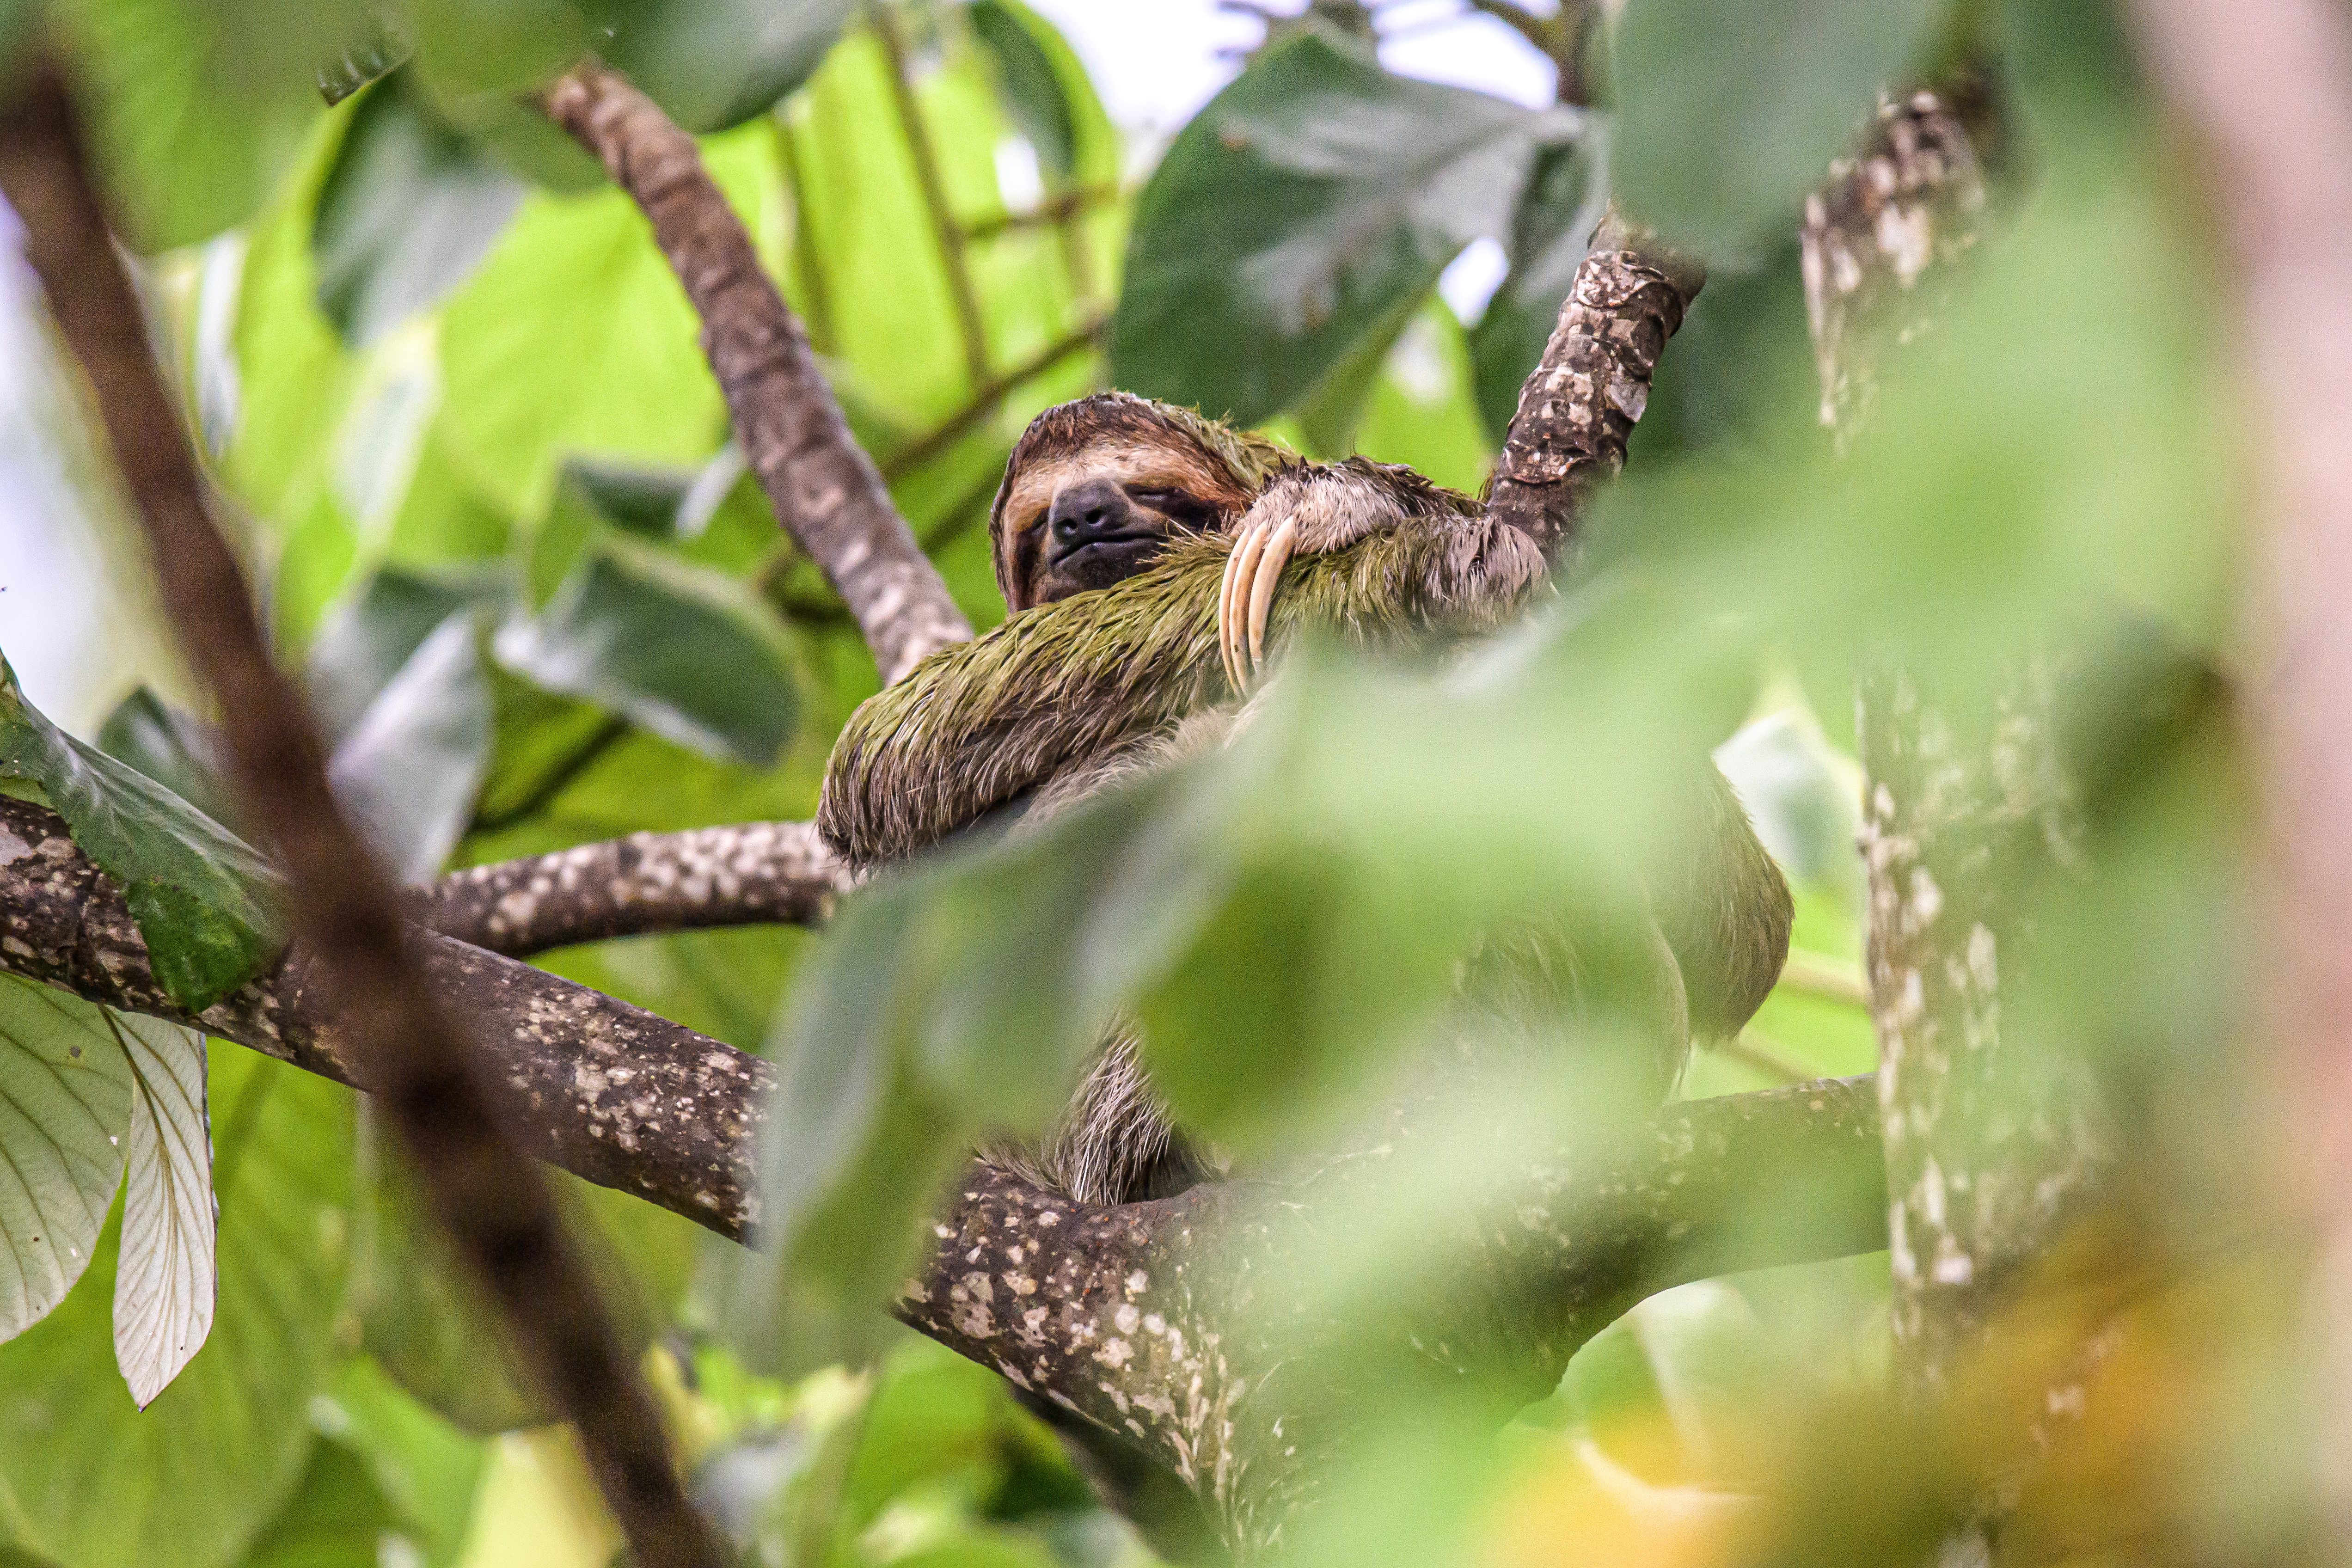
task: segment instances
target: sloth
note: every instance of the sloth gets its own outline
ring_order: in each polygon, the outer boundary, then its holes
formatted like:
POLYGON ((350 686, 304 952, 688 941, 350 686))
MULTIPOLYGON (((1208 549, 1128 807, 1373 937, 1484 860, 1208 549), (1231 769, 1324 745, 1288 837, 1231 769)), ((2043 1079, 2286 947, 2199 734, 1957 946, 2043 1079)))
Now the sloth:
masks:
MULTIPOLYGON (((935 654, 855 712, 829 757, 817 820, 826 843, 861 873, 897 863, 989 822, 1020 834, 1117 784, 1223 745, 1242 726, 1278 648, 1310 628, 1360 650, 1440 652, 1496 631, 1549 590, 1547 560, 1528 537, 1408 468, 1357 458, 1321 464, 1181 407, 1106 392, 1041 413, 1015 446, 989 518, 993 562, 1011 616, 983 637, 935 654)), ((1653 879, 1646 977, 1655 1000, 1657 1092, 1670 1089, 1693 1039, 1736 1035, 1772 986, 1785 956, 1793 907, 1786 883, 1720 773, 1702 759, 1693 772, 1681 864, 1653 879)), ((1058 1125, 1041 1147, 993 1154, 1077 1202, 1108 1204, 1165 1196, 1216 1173, 1216 1163, 1179 1133, 1150 1083, 1133 1028, 1119 1024, 1104 1041, 1058 1125)), ((1465 964, 1457 987, 1469 1008, 1507 1024, 1573 1023, 1583 965, 1560 928, 1496 931, 1465 964)))

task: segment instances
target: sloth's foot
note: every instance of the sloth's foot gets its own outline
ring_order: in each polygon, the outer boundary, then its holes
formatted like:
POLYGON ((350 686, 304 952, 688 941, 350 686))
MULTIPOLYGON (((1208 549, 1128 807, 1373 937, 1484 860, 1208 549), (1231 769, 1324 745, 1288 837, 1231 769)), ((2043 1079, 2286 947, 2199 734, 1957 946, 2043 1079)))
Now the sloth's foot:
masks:
POLYGON ((1264 670, 1265 661, 1265 638, 1272 603, 1279 579, 1294 551, 1298 532, 1295 516, 1245 525, 1229 555, 1221 584, 1218 616, 1219 647, 1228 682, 1236 694, 1245 694, 1264 670))

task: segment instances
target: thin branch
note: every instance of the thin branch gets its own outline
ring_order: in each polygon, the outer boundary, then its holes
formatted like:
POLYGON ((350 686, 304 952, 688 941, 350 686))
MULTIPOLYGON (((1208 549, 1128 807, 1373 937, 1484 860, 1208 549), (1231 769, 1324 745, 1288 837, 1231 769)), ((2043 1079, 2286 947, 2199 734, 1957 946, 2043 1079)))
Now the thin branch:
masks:
POLYGON ((1117 185, 1100 184, 1070 188, 1049 195, 1029 210, 1017 212, 1011 210, 962 223, 960 230, 967 242, 987 241, 1008 232, 1058 226, 1094 207, 1116 201, 1120 194, 1117 185))
POLYGON ((569 754, 554 763, 520 797, 494 812, 478 811, 467 826, 467 835, 496 833, 537 816, 631 731, 627 721, 617 715, 609 715, 569 754))
POLYGON ((964 233, 950 205, 935 148, 909 79, 905 47, 887 0, 876 0, 867 6, 871 26, 886 57, 887 82, 898 122, 909 151, 919 194, 940 253, 970 378, 975 388, 988 381, 991 374, 983 318, 964 248, 964 233))
POLYGON ((639 203, 703 323, 703 344, 728 404, 742 449, 786 529, 821 566, 856 617, 887 681, 894 680, 930 651, 970 637, 972 631, 894 505, 871 460, 854 440, 799 323, 763 269, 741 224, 704 169, 694 142, 618 75, 593 63, 577 68, 547 94, 547 113, 604 162, 614 179, 639 203))
POLYGON ((152 550, 164 603, 185 650, 218 699, 234 773, 251 820, 265 826, 289 875, 294 929, 310 948, 351 1062, 384 1107, 433 1209, 499 1309, 509 1340, 530 1375, 571 1423, 638 1563, 663 1568, 722 1568, 720 1546, 674 1473, 659 1416, 599 1298, 593 1275, 568 1236, 542 1176, 505 1134, 491 1083, 422 970, 411 960, 391 883, 338 811, 327 781, 323 751, 294 689, 273 666, 238 565, 211 515, 207 490, 145 335, 144 322, 83 157, 74 107, 62 74, 47 63, 35 68, 0 118, 0 185, 26 227, 26 250, 59 328, 89 374, 101 417, 152 550))
POLYGON ((1859 1007, 1867 1007, 1870 1000, 1867 981, 1859 967, 1800 949, 1790 949, 1777 984, 1777 987, 1859 1007))
POLYGON ((834 323, 830 288, 816 239, 814 207, 809 196, 798 132, 786 108, 781 104, 770 116, 777 150, 789 184, 793 212, 793 258, 807 316, 808 331, 814 351, 823 355, 836 353, 838 341, 834 323))
POLYGON ((512 957, 614 937, 762 923, 818 924, 829 918, 835 895, 848 885, 848 873, 807 823, 764 822, 663 834, 650 832, 456 871, 408 896, 408 918, 451 938, 512 957))
POLYGON ((883 465, 884 478, 893 484, 947 450, 995 411, 1004 399, 1026 382, 1051 370, 1066 359, 1096 342, 1108 320, 1098 315, 1013 367, 979 385, 965 405, 929 431, 891 453, 883 465))
POLYGON ((1631 429, 1643 412, 1659 357, 1705 280, 1702 268, 1612 216, 1604 222, 1579 271, 1542 357, 1525 383, 1489 487, 1488 513, 1521 530, 1555 559, 1573 545, 1591 492, 1622 468, 1631 429))

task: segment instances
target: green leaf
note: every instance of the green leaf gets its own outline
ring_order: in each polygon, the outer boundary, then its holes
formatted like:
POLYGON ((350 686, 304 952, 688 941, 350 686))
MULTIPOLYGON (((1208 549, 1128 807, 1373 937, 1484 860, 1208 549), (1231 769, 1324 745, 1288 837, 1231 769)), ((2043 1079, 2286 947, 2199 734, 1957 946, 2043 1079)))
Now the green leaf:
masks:
POLYGON ((806 81, 816 69, 849 19, 856 0, 595 0, 613 32, 597 51, 685 128, 698 133, 727 129, 759 115, 806 81))
POLYGON ((328 1405, 313 1405, 314 1419, 339 1442, 364 1458, 375 1485, 398 1511, 404 1530, 423 1550, 431 1568, 446 1568, 460 1560, 473 1520, 476 1497, 488 1460, 488 1444, 457 1429, 408 1396, 366 1357, 349 1361, 335 1380, 328 1405))
POLYGON ((480 626, 470 606, 452 614, 415 652, 342 738, 330 761, 329 778, 341 805, 394 875, 403 883, 421 883, 436 874, 465 831, 489 765, 493 727, 492 696, 479 653, 480 626))
POLYGON ((167 706, 150 688, 142 685, 125 697, 100 726, 96 742, 101 751, 142 773, 216 822, 228 823, 234 818, 235 800, 222 773, 219 737, 194 717, 167 706))
POLYGON ((355 0, 63 0, 58 9, 95 107, 95 141, 121 210, 126 240, 150 253, 206 238, 250 215, 299 153, 309 128, 325 112, 315 86, 315 70, 365 31, 366 16, 355 0))
POLYGON ((1576 123, 1564 110, 1540 114, 1479 93, 1392 77, 1356 46, 1311 28, 1262 54, 1179 133, 1137 204, 1124 289, 1113 329, 1113 380, 1134 390, 1256 424, 1292 405, 1383 323, 1396 324, 1472 237, 1501 234, 1535 145, 1570 134, 1576 123))
POLYGON ((108 1324, 115 1258, 105 1245, 89 1284, 30 1333, 0 1348, 0 1500, 13 1537, 60 1568, 220 1568, 280 1511, 300 1478, 314 1440, 304 1412, 330 1382, 351 1225, 352 1091, 236 1046, 211 1048, 221 1296, 208 1344, 144 1412, 138 1411, 121 1384, 108 1324))
POLYGON ((0 1339, 14 1339, 56 1309, 89 1265, 123 1168, 122 1138, 131 1119, 132 1071, 102 1009, 79 998, 14 975, 0 976, 0 1339))
POLYGON ((387 567, 373 574, 356 593, 335 609, 312 641, 304 672, 305 689, 322 732, 331 746, 340 744, 431 637, 461 609, 493 614, 511 592, 502 573, 424 573, 387 567))
POLYGON ((25 701, 12 670, 0 659, 0 773, 34 781, 67 821, 77 844, 121 888, 148 947, 155 974, 174 1001, 193 1013, 202 1011, 255 974, 284 944, 278 880, 257 854, 207 816, 144 775, 60 731, 25 701))
POLYGON ((527 194, 522 183, 482 157, 468 142, 439 120, 410 88, 404 71, 370 90, 352 120, 320 196, 310 240, 318 268, 319 305, 347 343, 365 344, 460 284, 488 252, 527 194))
POLYGON ((1593 154, 1583 145, 1559 145, 1540 149, 1512 216, 1507 247, 1510 268, 1469 335, 1478 406, 1490 438, 1499 446, 1513 416, 1523 384, 1541 357, 1600 216, 1605 186, 1595 175, 1593 154))
POLYGON ((439 95, 513 96, 547 85, 581 58, 594 43, 594 32, 583 7, 574 0, 410 0, 407 6, 416 40, 416 60, 439 95))
POLYGON ((288 1504, 238 1563, 238 1568, 374 1568, 394 1559, 386 1538, 398 1535, 402 1520, 383 1494, 362 1457, 340 1442, 322 1438, 314 1445, 299 1486, 288 1504))
POLYGON ((682 563, 613 531, 592 543, 538 614, 510 621, 497 636, 496 649, 502 665, 549 689, 599 703, 656 734, 711 756, 763 766, 773 763, 791 738, 797 710, 796 680, 789 639, 772 611, 739 583, 682 563))
POLYGON ((113 1315, 116 1360, 136 1404, 143 1409, 175 1378, 210 1334, 217 1300, 215 1207, 204 1039, 194 1029, 134 1015, 109 1015, 133 1078, 133 1098, 113 1315))
POLYGON ((1880 91, 1904 90, 1948 9, 1942 0, 1813 0, 1768 7, 1727 0, 1651 0, 1625 9, 1616 41, 1616 76, 1622 109, 1612 153, 1614 193, 1628 209, 1679 244, 1716 261, 1746 259, 1774 225, 1793 225, 1799 201, 1864 125, 1880 91))
POLYGON ((1031 28, 1034 15, 998 0, 973 0, 965 12, 973 32, 993 61, 997 83, 1008 113, 1035 151, 1041 169, 1056 182, 1067 182, 1076 165, 1078 130, 1058 71, 1031 28))
POLYGON ((319 91, 329 106, 339 104, 373 82, 393 72, 413 54, 413 45, 402 35, 379 18, 376 25, 318 70, 319 91))

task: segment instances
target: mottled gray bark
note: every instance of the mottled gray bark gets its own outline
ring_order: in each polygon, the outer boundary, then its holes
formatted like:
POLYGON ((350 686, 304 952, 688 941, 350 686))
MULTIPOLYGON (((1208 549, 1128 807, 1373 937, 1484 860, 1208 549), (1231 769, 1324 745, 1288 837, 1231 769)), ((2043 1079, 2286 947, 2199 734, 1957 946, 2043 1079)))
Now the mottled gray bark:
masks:
MULTIPOLYGON (((1864 675, 1858 701, 1864 792, 1862 842, 1868 879, 1867 971, 1879 1047, 1894 1320, 1899 1367, 1915 1395, 1932 1396, 1983 1343, 2003 1294, 2090 1194, 2112 1151, 2095 1084, 2081 1061, 2027 1054, 2003 1036, 2002 1003, 2031 960, 2032 932, 2013 902, 2022 884, 2076 862, 2076 805, 2053 728, 2053 660, 2024 655, 1998 714, 1961 719, 1941 709, 1921 674, 1888 660, 1864 675)), ((1803 237, 1805 288, 1823 390, 1822 417, 1843 437, 1867 412, 1881 355, 1927 326, 1937 270, 1973 247, 1985 205, 1983 179, 1965 126, 1935 93, 1921 91, 1881 109, 1863 150, 1808 200, 1803 237)))
POLYGON ((1594 237, 1538 364, 1527 380, 1491 479, 1487 500, 1489 514, 1520 530, 1555 558, 1573 543, 1591 494, 1622 468, 1631 430, 1644 410, 1658 359, 1704 282, 1704 268, 1612 216, 1594 237))
POLYGON ((1808 197, 1801 236, 1802 270, 1812 343, 1822 387, 1822 422, 1843 435, 1866 414, 1884 352, 1932 323, 1932 310, 1906 297, 1975 244, 1986 197, 1984 176, 1965 125, 1937 93, 1922 90, 1880 107, 1871 135, 1856 157, 1833 163, 1828 180, 1808 197))
POLYGON ((620 936, 761 923, 818 924, 829 918, 835 896, 849 885, 849 873, 806 822, 760 822, 659 834, 647 832, 457 871, 407 895, 407 914, 415 922, 467 943, 512 957, 620 936))
POLYGON ((730 410, 742 451, 787 531, 825 574, 856 620, 887 683, 937 648, 970 638, 972 631, 892 501, 870 458, 854 439, 799 321, 762 268, 746 231, 704 169, 693 140, 618 75, 593 63, 580 66, 548 92, 546 112, 602 160, 614 178, 640 205, 703 323, 702 342, 730 410))
MULTIPOLYGON (((592 1181, 635 1194, 738 1240, 748 1236, 756 1214, 751 1157, 772 1079, 765 1064, 730 1047, 578 984, 436 934, 415 931, 410 950, 449 1013, 472 1021, 478 1042, 515 1101, 509 1130, 533 1154, 592 1181)), ((118 1007, 186 1023, 320 1075, 353 1084, 361 1079, 344 1029, 319 994, 313 963, 300 948, 198 1017, 179 1011, 152 974, 145 945, 120 892, 71 841, 63 820, 40 805, 0 796, 0 966, 118 1007)))
POLYGON ((1291 1181, 1212 1184, 1159 1202, 1086 1209, 998 1168, 974 1165, 940 1223, 929 1270, 908 1286, 898 1310, 908 1323, 1062 1407, 1139 1446, 1192 1485, 1239 1555, 1270 1552, 1352 1441, 1373 1430, 1406 1382, 1481 1401, 1496 1415, 1550 1389, 1573 1352, 1636 1300, 1674 1284, 1736 1269, 1874 1250, 1885 1239, 1876 1102, 1869 1080, 1856 1079, 1670 1106, 1622 1140, 1558 1148, 1462 1218, 1454 1255, 1387 1300, 1384 1321, 1338 1321, 1300 1309, 1332 1244, 1324 1226, 1373 1193, 1412 1145, 1411 1131, 1291 1181))

